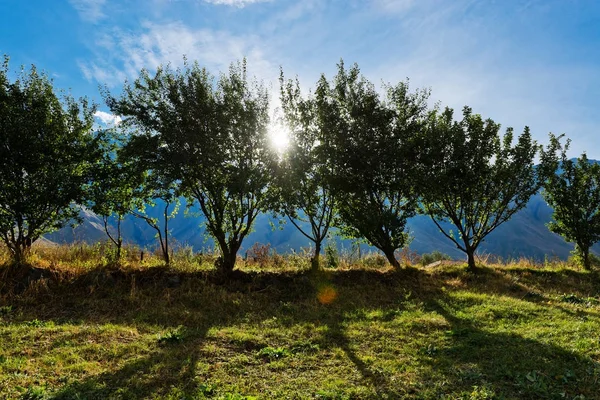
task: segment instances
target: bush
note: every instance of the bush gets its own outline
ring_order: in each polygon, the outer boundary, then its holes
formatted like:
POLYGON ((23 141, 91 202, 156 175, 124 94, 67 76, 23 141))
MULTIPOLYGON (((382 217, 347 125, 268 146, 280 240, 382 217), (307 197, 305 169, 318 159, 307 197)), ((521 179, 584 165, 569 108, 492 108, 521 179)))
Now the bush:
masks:
POLYGON ((431 253, 427 253, 422 255, 420 260, 420 264, 424 266, 428 265, 435 262, 440 261, 447 260, 451 260, 452 258, 448 255, 436 250, 431 253))

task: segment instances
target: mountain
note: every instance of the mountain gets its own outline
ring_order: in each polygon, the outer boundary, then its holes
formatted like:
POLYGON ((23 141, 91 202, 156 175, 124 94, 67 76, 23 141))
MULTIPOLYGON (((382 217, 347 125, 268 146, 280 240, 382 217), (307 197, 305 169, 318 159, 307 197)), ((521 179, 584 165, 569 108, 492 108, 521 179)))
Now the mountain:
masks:
MULTIPOLYGON (((480 247, 480 253, 497 255, 505 259, 532 258, 541 261, 546 257, 566 259, 573 248, 572 244, 566 242, 559 236, 549 231, 545 224, 551 220, 552 209, 547 205, 540 194, 532 197, 527 206, 510 220, 499 227, 487 237, 480 247)), ((246 238, 241 253, 255 243, 269 244, 279 252, 284 253, 293 250, 297 251, 310 246, 309 241, 290 223, 284 224, 280 230, 272 227, 281 225, 269 215, 262 214, 257 218, 254 231, 246 238)), ((452 242, 442 235, 428 216, 416 216, 409 221, 408 229, 413 239, 410 244, 410 249, 420 254, 439 251, 458 259, 464 258, 464 254, 454 246, 452 242)), ((171 244, 194 247, 195 252, 213 248, 213 241, 205 235, 205 229, 201 226, 202 220, 196 208, 190 208, 187 212, 183 203, 177 215, 168 222, 172 233, 171 244)), ((60 243, 69 243, 79 241, 91 243, 106 240, 102 219, 85 209, 81 215, 84 222, 75 228, 66 228, 54 233, 46 235, 46 239, 60 243)), ((122 225, 123 235, 126 243, 152 248, 157 246, 156 232, 142 220, 128 215, 122 225)), ((335 238, 338 248, 348 250, 351 246, 351 241, 335 238)), ((159 218, 163 208, 159 205, 148 209, 149 215, 159 218)), ((594 250, 600 250, 598 246, 594 250)))

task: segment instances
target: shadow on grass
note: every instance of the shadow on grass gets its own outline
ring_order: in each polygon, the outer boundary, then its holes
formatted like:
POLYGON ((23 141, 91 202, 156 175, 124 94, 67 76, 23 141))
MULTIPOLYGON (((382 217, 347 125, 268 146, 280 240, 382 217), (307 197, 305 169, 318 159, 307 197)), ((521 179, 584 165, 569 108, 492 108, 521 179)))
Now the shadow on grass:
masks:
POLYGON ((468 388, 476 388, 472 393, 495 395, 499 398, 530 399, 584 399, 597 398, 600 381, 600 361, 585 357, 573 351, 551 343, 545 343, 508 332, 496 332, 478 326, 470 320, 458 317, 447 299, 440 298, 430 301, 429 309, 442 315, 451 325, 451 329, 446 332, 447 340, 441 343, 440 347, 423 357, 424 361, 429 364, 430 370, 421 377, 435 387, 437 382, 453 382, 444 388, 440 387, 432 394, 441 395, 454 385, 456 390, 468 388))
POLYGON ((163 345, 160 349, 147 356, 128 362, 120 368, 65 385, 51 397, 55 399, 106 399, 115 398, 130 399, 158 397, 168 395, 171 388, 176 388, 177 392, 173 394, 174 398, 195 398, 199 391, 196 379, 196 366, 200 356, 197 348, 203 339, 204 332, 200 331, 186 338, 184 343, 172 343, 163 345))
MULTIPOLYGON (((471 393, 517 399, 572 398, 580 394, 591 400, 597 395, 600 371, 591 360, 560 346, 530 339, 508 332, 493 331, 457 315, 458 306, 443 288, 450 281, 459 280, 465 288, 482 293, 507 295, 523 300, 532 283, 544 288, 545 282, 539 283, 535 271, 498 271, 486 269, 473 276, 459 270, 432 272, 410 268, 395 272, 357 271, 325 272, 317 276, 264 274, 249 275, 238 281, 215 286, 206 274, 178 273, 162 268, 134 271, 110 270, 99 268, 81 276, 31 285, 22 295, 7 299, 21 312, 14 322, 33 319, 51 320, 56 323, 119 324, 134 326, 152 325, 167 328, 182 327, 183 338, 155 347, 115 369, 66 384, 56 393, 56 398, 142 398, 164 396, 176 387, 178 398, 194 398, 203 394, 211 396, 213 388, 203 386, 197 368, 199 361, 210 358, 202 347, 211 328, 245 323, 258 324, 274 316, 283 327, 306 323, 328 327, 320 343, 323 348, 339 348, 361 376, 362 384, 373 389, 370 398, 437 398, 449 394, 467 396, 471 393), (408 294, 413 302, 421 302, 424 311, 439 314, 448 325, 438 327, 432 343, 408 354, 415 364, 416 381, 412 386, 392 380, 386 371, 382 372, 373 357, 363 357, 346 329, 348 323, 367 319, 358 310, 382 310, 383 323, 389 322, 406 308, 408 294), (319 296, 323 287, 335 288, 335 298, 325 302, 319 296)), ((567 276, 569 286, 589 278, 587 273, 570 272, 565 274, 546 274, 553 289, 560 288, 561 276, 567 276)), ((600 289, 597 281, 586 286, 586 291, 600 289)), ((572 316, 572 311, 565 308, 564 312, 572 316)))

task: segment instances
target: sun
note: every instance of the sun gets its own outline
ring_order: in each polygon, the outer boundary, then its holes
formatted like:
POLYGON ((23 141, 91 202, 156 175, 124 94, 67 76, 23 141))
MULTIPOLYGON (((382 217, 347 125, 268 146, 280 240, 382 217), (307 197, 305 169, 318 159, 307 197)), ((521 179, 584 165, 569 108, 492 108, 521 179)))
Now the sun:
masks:
POLYGON ((271 144, 275 149, 279 153, 283 153, 287 149, 290 140, 289 131, 286 127, 281 124, 273 124, 269 126, 268 133, 271 144))

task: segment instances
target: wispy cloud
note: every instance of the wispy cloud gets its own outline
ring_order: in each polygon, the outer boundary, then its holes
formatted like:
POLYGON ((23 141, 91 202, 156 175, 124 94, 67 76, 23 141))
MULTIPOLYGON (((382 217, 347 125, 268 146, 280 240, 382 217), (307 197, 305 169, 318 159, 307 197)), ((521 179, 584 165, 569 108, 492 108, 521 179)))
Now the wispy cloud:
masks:
POLYGON ((561 55, 566 50, 558 40, 545 44, 545 48, 535 48, 538 33, 534 31, 529 37, 521 30, 532 29, 528 25, 548 17, 542 7, 547 5, 530 3, 528 7, 509 11, 492 7, 482 10, 473 1, 461 0, 445 7, 438 4, 423 15, 419 12, 403 20, 397 35, 404 39, 408 53, 391 51, 386 61, 366 67, 369 76, 395 82, 409 77, 413 86, 432 88, 432 98, 452 107, 458 114, 464 105, 472 106, 474 111, 497 120, 505 127, 513 126, 518 133, 527 125, 531 127, 534 137, 542 143, 547 143, 547 133, 564 133, 573 138, 572 154, 581 153, 596 134, 593 128, 596 120, 590 106, 583 99, 584 94, 600 88, 600 72, 594 67, 579 64, 561 55), (488 25, 490 21, 504 21, 495 25, 488 25))
POLYGON ((71 4, 78 12, 81 18, 86 21, 94 23, 106 17, 104 10, 106 6, 107 0, 68 0, 71 4))
MULTIPOLYGON (((289 78, 297 74, 304 89, 313 86, 320 73, 335 74, 335 65, 342 57, 348 63, 356 61, 373 82, 383 81, 394 83, 409 77, 414 87, 431 87, 433 99, 460 110, 465 105, 518 131, 529 124, 537 140, 545 142, 549 131, 566 134, 573 138, 573 152, 580 152, 590 143, 594 143, 599 120, 593 107, 595 94, 600 92, 600 71, 593 41, 573 41, 580 29, 579 18, 588 12, 573 8, 560 0, 538 0, 483 3, 477 0, 355 0, 327 2, 320 0, 272 0, 268 11, 258 7, 248 7, 242 13, 207 5, 208 0, 184 0, 196 2, 194 7, 182 4, 164 9, 161 15, 145 14, 146 21, 129 31, 122 26, 93 33, 92 57, 78 61, 80 69, 87 79, 115 87, 136 76, 141 68, 153 69, 162 64, 182 65, 184 55, 215 72, 225 70, 232 61, 247 57, 250 73, 271 82, 276 93, 279 64, 289 78)), ((257 1, 210 0, 232 6, 248 5, 257 1)))
POLYGON ((376 6, 382 9, 387 12, 402 12, 407 10, 413 7, 417 2, 416 0, 372 0, 376 6))
POLYGON ((247 58, 250 72, 260 78, 269 79, 277 75, 277 66, 268 61, 264 48, 259 39, 251 35, 237 36, 224 31, 217 31, 203 28, 193 29, 180 22, 161 24, 145 22, 141 32, 127 32, 118 29, 98 37, 94 51, 96 56, 93 60, 79 62, 79 67, 86 78, 110 86, 122 84, 125 78, 135 78, 143 67, 152 70, 160 65, 169 64, 181 66, 184 56, 191 60, 198 60, 201 64, 214 72, 225 70, 231 62, 247 58))

